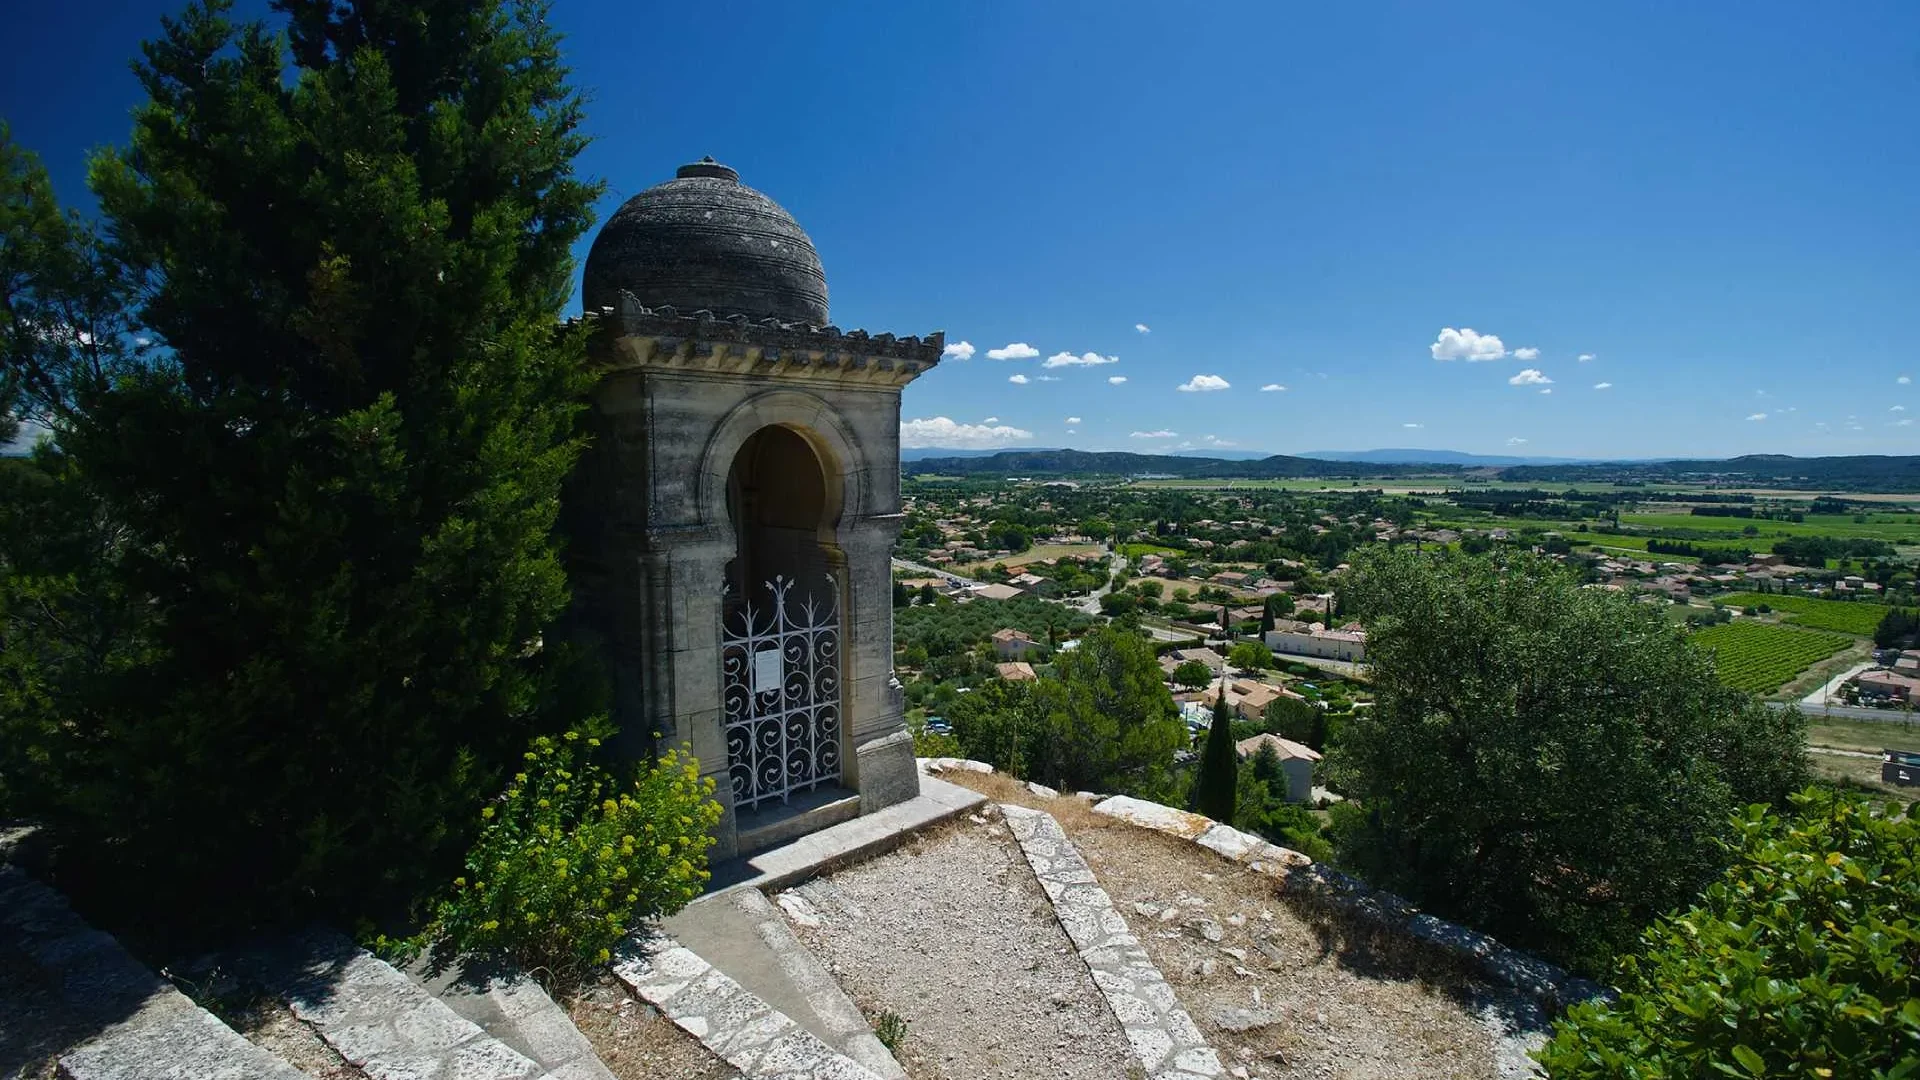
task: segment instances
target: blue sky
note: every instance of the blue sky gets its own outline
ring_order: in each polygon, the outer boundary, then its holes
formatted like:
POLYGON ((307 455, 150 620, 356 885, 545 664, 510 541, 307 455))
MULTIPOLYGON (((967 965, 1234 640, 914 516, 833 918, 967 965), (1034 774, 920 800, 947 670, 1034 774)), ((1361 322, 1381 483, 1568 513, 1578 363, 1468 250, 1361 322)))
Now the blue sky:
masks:
MULTIPOLYGON (((565 31, 596 139, 580 166, 612 184, 603 210, 710 153, 796 214, 824 258, 836 324, 907 334, 942 329, 975 352, 946 361, 904 393, 910 443, 1139 449, 1218 445, 1279 451, 1405 446, 1576 456, 1920 453, 1914 316, 1920 305, 1920 3, 1565 4, 644 4, 559 0, 552 16, 565 31), (988 359, 1019 343, 1033 358, 988 359)), ((123 65, 172 4, 34 5, 10 23, 10 64, 0 69, 0 112, 47 161, 66 198, 83 201, 83 151, 124 137, 138 89, 123 65)))

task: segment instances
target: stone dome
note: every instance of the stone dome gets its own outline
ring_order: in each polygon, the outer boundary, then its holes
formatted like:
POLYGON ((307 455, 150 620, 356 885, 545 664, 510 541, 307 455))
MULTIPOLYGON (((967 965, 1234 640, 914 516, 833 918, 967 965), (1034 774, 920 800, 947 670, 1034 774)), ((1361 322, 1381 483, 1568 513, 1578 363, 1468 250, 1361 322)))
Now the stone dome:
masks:
POLYGON ((828 325, 828 295, 824 272, 812 242, 791 215, 764 194, 739 183, 738 172, 709 158, 679 168, 675 179, 647 189, 626 201, 600 231, 590 250, 584 271, 583 302, 589 312, 617 306, 623 290, 651 309, 671 305, 683 316, 704 309, 721 318, 735 315, 828 325))

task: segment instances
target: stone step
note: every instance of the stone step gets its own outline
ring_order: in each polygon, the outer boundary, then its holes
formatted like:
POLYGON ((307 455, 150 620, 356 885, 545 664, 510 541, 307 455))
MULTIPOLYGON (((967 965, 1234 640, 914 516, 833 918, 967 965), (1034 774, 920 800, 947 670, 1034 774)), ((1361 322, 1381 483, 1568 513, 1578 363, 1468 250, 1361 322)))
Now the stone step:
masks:
POLYGON ((873 1071, 824 1044, 819 1038, 666 935, 647 941, 633 940, 612 966, 615 975, 632 991, 751 1080, 880 1080, 873 1071))
POLYGON ((864 1016, 820 961, 793 934, 784 915, 763 893, 753 889, 735 889, 703 897, 662 922, 661 928, 676 941, 838 1051, 847 1055, 885 1080, 906 1080, 906 1073, 872 1031, 864 1016))
POLYGON ((616 1080, 610 1070, 599 1060, 589 1040, 575 1027, 565 1010, 553 1000, 535 980, 518 970, 487 967, 474 963, 436 964, 429 952, 405 968, 406 974, 450 1007, 456 1013, 475 1024, 491 1036, 538 1064, 554 1080, 616 1080))
POLYGON ((29 963, 58 999, 62 1025, 85 1032, 72 1047, 58 1054, 59 1075, 70 1080, 307 1080, 306 1075, 282 1059, 247 1040, 133 958, 114 938, 89 926, 74 913, 61 896, 16 868, 0 866, 0 945, 29 963))
MULTIPOLYGON (((347 1061, 375 1080, 531 1080, 550 1075, 539 1063, 495 1037, 398 970, 330 930, 314 929, 236 958, 233 966, 242 977, 285 1001, 295 1015, 347 1061)), ((594 1073, 554 1073, 569 1080, 585 1080, 594 1073)))

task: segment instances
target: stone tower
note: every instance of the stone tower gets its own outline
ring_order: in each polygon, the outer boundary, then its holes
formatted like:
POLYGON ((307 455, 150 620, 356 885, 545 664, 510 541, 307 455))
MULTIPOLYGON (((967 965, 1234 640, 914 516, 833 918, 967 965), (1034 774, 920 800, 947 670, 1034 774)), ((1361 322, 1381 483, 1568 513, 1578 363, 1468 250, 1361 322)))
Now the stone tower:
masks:
POLYGON ((625 202, 595 239, 584 272, 584 307, 596 323, 593 358, 603 373, 594 398, 595 443, 568 503, 580 603, 605 640, 615 683, 615 718, 637 753, 646 741, 690 742, 724 810, 713 858, 729 858, 915 796, 919 785, 892 660, 891 549, 901 529, 898 446, 900 390, 938 362, 944 340, 840 330, 829 323, 825 274, 810 239, 788 213, 709 157, 625 202))

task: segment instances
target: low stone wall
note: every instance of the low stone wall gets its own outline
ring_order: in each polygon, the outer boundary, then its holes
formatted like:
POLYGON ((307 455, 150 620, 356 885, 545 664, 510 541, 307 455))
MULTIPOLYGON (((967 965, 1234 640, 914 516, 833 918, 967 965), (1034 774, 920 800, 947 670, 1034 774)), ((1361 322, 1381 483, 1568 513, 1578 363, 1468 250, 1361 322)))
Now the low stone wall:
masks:
MULTIPOLYGON (((1131 824, 1191 841, 1271 879, 1284 892, 1319 903, 1382 930, 1406 936, 1467 963, 1495 983, 1515 989, 1554 1009, 1613 992, 1593 981, 1576 977, 1538 957, 1506 947, 1487 935, 1427 914, 1397 895, 1376 889, 1299 853, 1197 814, 1127 796, 1112 796, 1097 800, 1094 811, 1131 824)), ((946 771, 994 772, 990 764, 965 759, 923 759, 922 768, 931 773, 946 771)))

